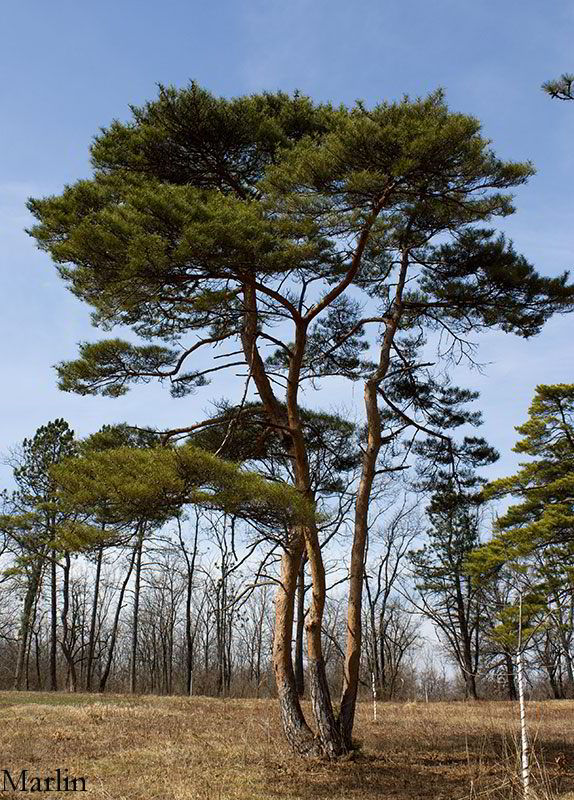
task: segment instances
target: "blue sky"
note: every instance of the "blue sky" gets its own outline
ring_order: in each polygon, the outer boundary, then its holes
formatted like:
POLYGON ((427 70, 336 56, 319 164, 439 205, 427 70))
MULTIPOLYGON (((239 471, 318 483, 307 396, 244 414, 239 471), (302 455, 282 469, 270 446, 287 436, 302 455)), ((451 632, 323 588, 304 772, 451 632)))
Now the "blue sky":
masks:
MULTIPOLYGON (((130 105, 154 98, 158 81, 182 87, 192 78, 216 94, 231 96, 267 89, 301 90, 318 100, 351 103, 360 98, 368 104, 409 94, 416 97, 443 86, 450 108, 477 115, 499 156, 516 160, 531 159, 539 172, 517 195, 518 213, 503 224, 517 246, 544 274, 555 274, 574 266, 574 216, 572 198, 574 175, 574 105, 550 100, 539 88, 542 81, 574 69, 574 5, 569 2, 425 0, 291 0, 221 0, 217 2, 124 0, 88 2, 24 0, 3 4, 0 20, 3 39, 0 51, 2 124, 0 130, 0 352, 3 380, 0 395, 0 451, 5 451, 50 419, 63 415, 82 436, 113 420, 161 426, 183 425, 201 417, 211 397, 224 394, 223 382, 185 400, 172 400, 160 386, 141 387, 120 400, 81 397, 57 391, 53 363, 75 356, 76 342, 101 336, 89 323, 89 311, 66 291, 49 260, 22 230, 30 223, 25 206, 26 198, 60 192, 64 184, 89 175, 88 148, 94 134, 114 118, 128 119, 130 105)), ((537 383, 574 382, 573 316, 552 319, 538 339, 526 342, 504 334, 487 334, 480 351, 480 360, 490 363, 483 374, 461 372, 457 380, 480 390, 485 435, 504 455, 490 473, 503 475, 517 464, 510 450, 517 436, 512 426, 523 419, 537 383)), ((9 469, 1 467, 0 485, 9 482, 9 469)))

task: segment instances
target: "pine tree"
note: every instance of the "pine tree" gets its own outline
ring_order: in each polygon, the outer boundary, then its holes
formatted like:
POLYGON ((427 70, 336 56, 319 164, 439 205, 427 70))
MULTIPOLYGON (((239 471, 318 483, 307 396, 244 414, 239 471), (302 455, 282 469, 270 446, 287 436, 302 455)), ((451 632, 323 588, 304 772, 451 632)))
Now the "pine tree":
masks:
POLYGON ((464 682, 466 699, 478 699, 476 681, 481 653, 480 633, 483 599, 481 586, 467 571, 467 560, 480 544, 479 522, 480 506, 477 496, 468 492, 469 483, 475 484, 479 481, 469 472, 466 481, 466 491, 461 488, 461 482, 452 477, 437 488, 428 509, 428 515, 432 526, 428 533, 428 542, 420 549, 411 553, 410 557, 423 612, 434 622, 451 656, 459 668, 464 682))
POLYGON ((535 396, 529 410, 529 420, 515 429, 523 436, 512 450, 531 457, 532 461, 523 463, 515 475, 492 482, 486 489, 486 495, 495 499, 510 495, 520 499, 519 503, 511 506, 497 519, 494 538, 480 552, 480 562, 484 568, 506 561, 528 558, 536 551, 559 548, 563 564, 573 563, 574 551, 574 384, 538 385, 535 396))
MULTIPOLYGON (((63 508, 58 498, 56 485, 51 473, 52 468, 63 460, 75 455, 77 450, 74 434, 65 420, 57 419, 39 428, 32 439, 24 439, 20 449, 13 457, 13 475, 18 489, 8 498, 12 514, 1 517, 0 524, 16 543, 19 552, 18 565, 26 577, 26 587, 19 636, 19 643, 14 682, 15 689, 21 689, 33 609, 45 568, 49 567, 50 585, 51 631, 50 648, 50 689, 57 690, 57 663, 58 593, 57 570, 61 549, 59 536, 61 526, 70 520, 70 511, 63 508)), ((63 592, 68 589, 64 580, 63 592)))
MULTIPOLYGON (((492 538, 472 555, 469 565, 473 573, 487 582, 504 571, 512 570, 529 578, 522 603, 533 619, 537 618, 548 646, 554 637, 559 660, 564 659, 569 685, 574 678, 569 636, 565 620, 574 577, 574 385, 570 384, 538 385, 529 412, 529 420, 515 428, 522 437, 512 450, 532 457, 532 461, 521 463, 517 474, 491 482, 484 492, 486 498, 500 499, 509 495, 519 500, 496 519, 492 538)), ((502 610, 495 636, 503 643, 516 638, 518 609, 517 600, 502 610)), ((555 683, 554 665, 544 658, 555 695, 562 692, 555 683)))
MULTIPOLYGON (((60 387, 85 394, 122 395, 131 385, 156 379, 169 382, 173 396, 183 397, 204 385, 213 372, 244 365, 248 384, 255 388, 270 425, 282 434, 293 465, 294 487, 312 505, 316 503, 309 470, 309 449, 300 406, 301 386, 336 376, 364 382, 367 428, 350 565, 347 651, 339 719, 335 715, 326 678, 321 635, 327 581, 316 522, 291 524, 285 541, 277 601, 274 660, 284 731, 297 752, 335 756, 350 748, 358 683, 364 560, 369 504, 382 444, 379 394, 393 360, 402 361, 401 330, 440 329, 466 352, 465 340, 475 331, 495 327, 527 337, 536 334, 551 313, 571 310, 574 294, 565 277, 544 278, 486 223, 514 211, 508 190, 525 182, 533 171, 531 165, 501 161, 494 155, 475 118, 450 112, 440 91, 422 100, 348 108, 317 105, 304 96, 267 93, 229 100, 217 99, 194 84, 188 89, 160 88, 159 99, 135 109, 130 123, 115 122, 98 136, 92 148, 93 177, 66 188, 60 196, 30 201, 29 208, 39 222, 30 232, 52 257, 73 293, 94 307, 93 321, 108 331, 118 324, 129 326, 146 341, 140 345, 114 338, 80 345, 80 359, 59 365, 60 387), (305 549, 314 586, 306 619, 308 664, 316 736, 309 728, 298 699, 291 654, 296 579, 305 549)), ((128 463, 123 464, 131 477, 146 466, 143 461, 128 463)))

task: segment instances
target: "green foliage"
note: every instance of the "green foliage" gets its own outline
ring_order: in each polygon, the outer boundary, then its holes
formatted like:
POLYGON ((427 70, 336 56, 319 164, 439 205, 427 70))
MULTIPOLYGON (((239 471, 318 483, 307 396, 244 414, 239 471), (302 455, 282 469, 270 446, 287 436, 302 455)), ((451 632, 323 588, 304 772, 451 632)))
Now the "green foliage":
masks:
POLYGON ((433 298, 431 308, 439 306, 444 315, 463 330, 499 325, 503 331, 516 333, 527 338, 539 332, 544 322, 555 312, 572 302, 572 288, 567 285, 568 272, 556 278, 540 277, 523 256, 519 255, 502 235, 494 238, 494 230, 472 229, 463 232, 453 244, 440 245, 431 252, 420 283, 421 292, 433 298))
POLYGON ((574 75, 567 73, 563 73, 559 79, 545 82, 542 86, 543 90, 549 94, 552 98, 564 100, 574 100, 574 75))
POLYGON ((171 87, 160 86, 157 100, 140 107, 132 107, 133 123, 125 125, 116 121, 98 137, 92 149, 92 162, 98 171, 106 172, 116 170, 120 164, 126 171, 139 173, 153 170, 162 182, 181 185, 190 184, 209 189, 216 188, 225 193, 236 193, 239 189, 248 194, 253 192, 265 169, 277 156, 278 152, 303 136, 319 134, 327 130, 332 118, 331 106, 315 106, 308 98, 296 93, 293 97, 281 92, 260 94, 228 100, 214 97, 193 82, 188 89, 181 91, 171 87))
POLYGON ((459 490, 453 479, 436 488, 428 512, 432 527, 428 532, 428 541, 422 548, 409 554, 414 576, 416 580, 424 611, 440 630, 452 655, 459 666, 465 683, 467 696, 477 697, 475 680, 479 661, 479 626, 482 604, 481 589, 467 572, 466 563, 469 555, 479 544, 478 506, 474 498, 459 490))
POLYGON ((17 545, 19 569, 44 557, 50 548, 58 548, 60 542, 59 534, 62 527, 74 514, 62 506, 51 472, 52 467, 65 460, 75 457, 77 453, 77 443, 67 422, 60 418, 39 427, 32 438, 25 438, 13 457, 13 475, 18 489, 11 494, 4 492, 4 505, 10 512, 0 516, 0 529, 17 545))
POLYGON ((87 437, 79 443, 78 447, 80 455, 85 455, 95 451, 102 451, 124 446, 144 448, 154 447, 159 444, 158 436, 152 429, 142 428, 135 428, 125 423, 120 423, 113 425, 103 425, 101 429, 87 437))
POLYGON ((92 146, 93 177, 65 188, 60 196, 29 200, 29 207, 38 222, 30 231, 41 248, 49 252, 72 292, 92 306, 94 323, 106 329, 126 324, 146 340, 157 339, 170 344, 137 346, 115 339, 81 346, 79 360, 58 366, 62 388, 83 393, 123 394, 131 383, 169 378, 174 396, 183 396, 204 382, 212 367, 192 362, 200 346, 237 345, 250 312, 242 297, 248 286, 256 292, 258 337, 279 346, 266 368, 282 372, 291 364, 293 348, 273 335, 278 324, 307 316, 301 380, 335 374, 358 379, 374 368, 366 359, 364 304, 376 305, 375 318, 384 325, 402 253, 407 252, 418 274, 409 278, 403 312, 404 327, 448 330, 456 337, 483 327, 498 327, 525 337, 535 334, 551 313, 572 310, 574 291, 565 278, 542 278, 503 238, 475 225, 513 212, 509 190, 525 182, 533 172, 532 165, 501 161, 495 156, 474 117, 449 111, 440 91, 424 99, 350 108, 315 104, 307 97, 267 93, 229 100, 216 98, 193 84, 185 90, 161 87, 157 100, 132 110, 133 120, 105 128, 92 146), (328 294, 343 275, 350 292, 328 294))
MULTIPOLYGON (((369 349, 361 321, 362 304, 346 296, 342 296, 335 299, 329 308, 313 327, 307 337, 307 345, 302 365, 302 379, 332 376, 343 376, 353 381, 366 377, 377 365, 361 356, 369 349)), ((287 370, 290 357, 290 348, 280 348, 267 358, 266 363, 267 368, 287 370)))
POLYGON ((135 346, 119 339, 107 339, 94 344, 84 343, 79 344, 81 358, 75 361, 58 365, 59 388, 65 391, 73 390, 81 394, 99 394, 115 397, 125 394, 128 389, 127 383, 131 375, 135 381, 143 382, 167 376, 166 368, 173 367, 177 360, 177 353, 164 347, 152 346, 135 346))
POLYGON ((435 475, 432 485, 433 491, 427 512, 431 525, 428 535, 428 542, 420 549, 410 554, 414 573, 419 582, 418 588, 424 592, 441 596, 449 608, 449 598, 455 598, 454 607, 462 602, 460 586, 467 584, 465 597, 470 596, 472 581, 467 569, 468 558, 477 548, 480 540, 479 521, 483 498, 474 490, 484 482, 475 472, 473 467, 459 463, 455 467, 454 472, 435 475))
POLYGON ((20 453, 13 471, 14 479, 18 487, 14 500, 23 506, 30 504, 37 508, 42 508, 44 503, 49 503, 53 500, 54 488, 50 473, 51 467, 65 458, 75 455, 77 447, 74 437, 74 433, 64 419, 60 418, 38 428, 33 438, 23 440, 20 453))
POLYGON ((433 503, 429 512, 432 527, 428 533, 428 542, 419 550, 410 554, 413 570, 418 582, 417 587, 423 591, 448 596, 456 591, 456 582, 464 578, 466 561, 470 553, 479 545, 479 534, 475 516, 470 507, 454 494, 441 494, 433 498, 433 503))
MULTIPOLYGON (((239 462, 258 464, 266 473, 285 480, 292 474, 292 461, 290 457, 285 432, 270 425, 263 404, 251 401, 237 408, 226 403, 219 404, 217 416, 213 417, 206 426, 190 435, 190 442, 210 452, 216 452, 224 458, 239 462)), ((312 490, 328 494, 341 491, 343 487, 343 475, 358 467, 361 455, 358 444, 358 433, 355 423, 336 415, 301 408, 300 414, 307 445, 310 467, 312 490)))
POLYGON ((515 595, 512 602, 502 604, 495 611, 492 627, 489 631, 489 637, 505 651, 515 653, 519 645, 525 647, 532 635, 542 627, 543 623, 541 619, 548 610, 547 601, 542 588, 528 590, 521 596, 515 595))
MULTIPOLYGON (((37 223, 30 232, 51 256, 72 292, 93 307, 93 322, 106 330, 125 324, 146 341, 140 345, 113 339, 81 346, 78 360, 58 365, 61 388, 86 394, 122 395, 132 383, 169 380, 173 396, 180 397, 205 383, 213 369, 259 364, 258 389, 268 425, 248 441, 256 413, 240 435, 243 419, 225 442, 231 408, 195 442, 216 437, 228 456, 239 461, 271 456, 288 473, 286 454, 293 443, 284 407, 270 389, 286 379, 295 395, 301 382, 338 374, 354 380, 374 373, 365 326, 377 323, 383 336, 389 323, 400 264, 410 263, 395 349, 395 371, 389 375, 389 396, 400 400, 399 421, 410 406, 440 432, 479 418, 460 409, 468 394, 425 374, 409 355, 408 333, 439 329, 457 343, 477 329, 498 327, 525 337, 535 334, 550 314, 573 310, 574 292, 566 277, 542 278, 512 245, 483 225, 514 212, 510 191, 533 175, 532 165, 498 160, 474 117, 449 111, 441 91, 422 99, 348 108, 314 104, 309 98, 267 93, 229 100, 216 98, 193 84, 185 90, 161 87, 157 100, 132 110, 133 120, 104 128, 92 146, 93 177, 65 188, 61 195, 28 201, 37 223), (212 350, 219 347, 221 357, 241 353, 241 361, 213 361, 212 350), (266 360, 259 354, 263 345, 274 348, 266 360), (268 378, 266 399, 260 388, 268 378)), ((219 474, 206 489, 200 481, 222 462, 200 462, 210 456, 197 450, 121 447, 82 458, 114 499, 107 508, 95 477, 83 473, 88 495, 119 518, 141 513, 160 516, 184 502, 217 503, 238 513, 274 516, 264 497, 277 489, 262 483, 261 508, 250 497, 247 473, 219 474)), ((442 437, 416 445, 427 461, 438 465, 429 480, 444 480, 456 468, 460 490, 471 490, 473 468, 493 460, 496 453, 478 437, 468 437, 455 449, 442 437)), ((303 421, 306 457, 315 445, 317 453, 340 423, 308 416, 303 421)), ((333 457, 323 485, 336 488, 338 466, 355 463, 356 454, 342 450, 341 464, 333 457)), ((277 497, 278 509, 284 515, 288 506, 277 497)))
MULTIPOLYGON (((384 397, 388 404, 393 403, 385 416, 388 424, 392 423, 394 410, 399 406, 408 410, 408 415, 402 412, 405 423, 416 426, 416 418, 423 420, 424 424, 418 431, 426 435, 406 445, 418 456, 417 469, 417 485, 420 490, 436 494, 449 505, 458 497, 466 494, 469 503, 484 482, 476 472, 478 468, 495 462, 500 456, 482 437, 466 435, 460 441, 453 435, 457 428, 466 425, 478 427, 482 424, 482 414, 468 406, 478 399, 478 393, 454 386, 444 376, 439 379, 428 370, 416 364, 416 348, 413 342, 401 343, 404 368, 390 374, 385 386, 384 397)), ((437 504, 434 499, 431 507, 437 504)))
POLYGON ((81 458, 71 459, 55 468, 52 473, 59 489, 61 502, 77 511, 96 515, 116 524, 132 524, 142 519, 160 524, 178 513, 182 506, 190 504, 219 509, 262 524, 277 525, 301 521, 312 517, 312 510, 300 493, 284 484, 267 481, 258 475, 241 470, 237 465, 223 460, 190 444, 179 447, 134 448, 125 446, 91 452, 81 458))
POLYGON ((509 507, 505 514, 497 519, 494 538, 477 554, 476 569, 491 569, 504 562, 526 560, 539 550, 551 552, 553 548, 560 548, 562 561, 567 564, 574 554, 574 384, 537 385, 535 397, 529 409, 529 420, 515 429, 523 436, 513 449, 532 457, 534 461, 523 463, 516 474, 493 482, 486 489, 486 497, 499 498, 509 495, 520 498, 520 502, 509 507))

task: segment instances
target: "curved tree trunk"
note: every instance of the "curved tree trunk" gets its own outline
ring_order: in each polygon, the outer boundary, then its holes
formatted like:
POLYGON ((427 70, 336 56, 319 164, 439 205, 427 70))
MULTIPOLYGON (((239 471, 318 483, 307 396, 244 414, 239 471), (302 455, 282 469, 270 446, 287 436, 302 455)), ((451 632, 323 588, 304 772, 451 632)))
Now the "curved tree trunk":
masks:
POLYGON ((288 547, 283 554, 281 564, 281 575, 276 597, 276 619, 273 646, 273 664, 280 706, 283 729, 289 743, 295 751, 301 755, 321 755, 321 749, 305 719, 300 705, 292 662, 292 643, 294 608, 294 602, 298 573, 304 546, 302 534, 293 530, 288 547))
POLYGON ((390 313, 385 322, 386 326, 380 352, 378 367, 365 385, 364 395, 367 420, 367 444, 363 457, 362 471, 356 500, 354 534, 351 554, 347 624, 347 643, 340 711, 338 723, 345 746, 351 748, 358 687, 361 649, 362 598, 365 552, 368 529, 368 512, 372 488, 376 472, 376 465, 381 446, 381 420, 377 397, 379 388, 389 369, 391 349, 403 310, 402 294, 404 289, 409 262, 409 251, 405 250, 402 255, 397 286, 390 313))
MULTIPOLYGON (((281 582, 276 599, 276 622, 273 659, 285 735, 295 751, 303 755, 321 755, 335 749, 329 742, 329 737, 338 738, 325 679, 321 647, 321 626, 325 584, 321 555, 316 528, 308 526, 291 531, 282 560, 281 571, 281 582), (306 547, 311 567, 313 594, 307 629, 309 660, 313 663, 310 669, 311 694, 318 732, 315 739, 305 720, 300 706, 292 660, 292 646, 294 607, 298 572, 304 547, 306 547)), ((290 364, 286 404, 288 413, 282 408, 275 395, 257 347, 258 325, 257 299, 254 285, 247 282, 244 286, 245 319, 242 334, 243 350, 259 395, 271 422, 284 431, 285 440, 293 461, 295 484, 302 494, 312 500, 308 463, 301 423, 299 418, 297 398, 299 379, 306 337, 306 324, 300 316, 297 321, 296 339, 290 364)))
MULTIPOLYGON (((322 625, 326 594, 325 571, 317 526, 313 521, 301 526, 311 578, 311 597, 305 624, 307 637, 308 678, 313 713, 317 730, 317 740, 323 755, 332 758, 345 753, 345 746, 333 711, 322 648, 322 625)), ((286 398, 287 418, 289 430, 290 449, 293 462, 295 484, 299 491, 314 504, 315 498, 311 480, 306 445, 298 405, 298 392, 309 320, 297 320, 295 339, 289 364, 286 398)), ((294 603, 295 584, 292 590, 294 603)), ((299 569, 297 562, 295 580, 299 569)))

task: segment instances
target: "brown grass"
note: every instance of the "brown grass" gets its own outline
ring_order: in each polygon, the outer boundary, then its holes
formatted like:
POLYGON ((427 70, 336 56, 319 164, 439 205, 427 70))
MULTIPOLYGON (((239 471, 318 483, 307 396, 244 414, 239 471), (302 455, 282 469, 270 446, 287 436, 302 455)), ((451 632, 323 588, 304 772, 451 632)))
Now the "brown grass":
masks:
MULTIPOLYGON (((372 721, 370 704, 360 704, 356 729, 361 748, 354 756, 333 765, 297 759, 287 749, 280 734, 277 705, 274 701, 71 695, 0 692, 0 770, 48 775, 58 767, 87 778, 88 797, 112 800, 321 800, 360 799, 410 800, 417 798, 435 800, 515 797, 517 707, 507 703, 379 704, 377 724, 372 721)), ((529 714, 536 758, 545 767, 535 769, 534 797, 557 797, 574 790, 574 701, 555 701, 529 704, 529 714)), ((5 792, 0 798, 24 796, 5 792)))

